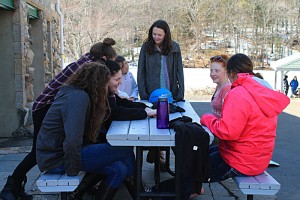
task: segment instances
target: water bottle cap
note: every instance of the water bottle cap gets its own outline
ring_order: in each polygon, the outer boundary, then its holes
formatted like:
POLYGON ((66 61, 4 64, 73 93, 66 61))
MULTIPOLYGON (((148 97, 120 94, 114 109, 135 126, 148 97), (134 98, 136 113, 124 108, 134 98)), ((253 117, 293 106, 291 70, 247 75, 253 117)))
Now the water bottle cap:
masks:
POLYGON ((163 95, 159 97, 158 100, 159 101, 168 101, 168 96, 167 95, 163 95))

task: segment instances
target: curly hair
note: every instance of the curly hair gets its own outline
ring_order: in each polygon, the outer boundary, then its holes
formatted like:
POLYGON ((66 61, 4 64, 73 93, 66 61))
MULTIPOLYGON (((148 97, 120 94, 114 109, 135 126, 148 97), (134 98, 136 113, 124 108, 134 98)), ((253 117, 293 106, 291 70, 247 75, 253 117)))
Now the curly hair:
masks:
POLYGON ((116 43, 114 39, 110 38, 106 38, 102 41, 104 42, 100 42, 93 44, 90 50, 90 54, 94 56, 94 61, 101 61, 110 60, 114 59, 117 55, 116 51, 115 50, 112 46, 116 43), (106 57, 105 59, 103 58, 106 57))
POLYGON ((89 123, 85 130, 84 137, 85 142, 90 143, 95 143, 101 126, 104 120, 107 107, 107 103, 108 83, 111 77, 109 69, 102 63, 96 62, 92 62, 88 63, 85 63, 81 69, 80 69, 72 76, 67 80, 66 84, 75 86, 85 91, 89 96, 91 104, 91 108, 89 116, 89 123))
POLYGON ((148 53, 150 54, 154 54, 155 49, 155 45, 156 45, 152 35, 153 33, 153 28, 155 27, 164 30, 165 34, 164 41, 163 39, 162 46, 162 51, 161 51, 163 55, 167 55, 171 52, 172 48, 172 43, 171 32, 169 26, 167 22, 163 20, 158 20, 153 23, 148 32, 148 37, 145 41, 146 48, 148 53))

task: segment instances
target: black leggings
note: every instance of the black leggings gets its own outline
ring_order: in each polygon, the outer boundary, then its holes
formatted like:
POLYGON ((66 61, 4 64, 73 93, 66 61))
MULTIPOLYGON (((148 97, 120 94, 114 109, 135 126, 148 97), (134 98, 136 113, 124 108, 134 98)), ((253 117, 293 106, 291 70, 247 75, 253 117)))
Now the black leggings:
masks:
POLYGON ((33 142, 31 151, 27 155, 19 164, 14 171, 12 175, 13 179, 19 181, 23 181, 25 177, 29 170, 30 170, 37 164, 36 159, 36 146, 37 136, 41 126, 43 120, 47 112, 50 107, 50 105, 47 105, 33 112, 32 115, 33 120, 34 128, 33 142))

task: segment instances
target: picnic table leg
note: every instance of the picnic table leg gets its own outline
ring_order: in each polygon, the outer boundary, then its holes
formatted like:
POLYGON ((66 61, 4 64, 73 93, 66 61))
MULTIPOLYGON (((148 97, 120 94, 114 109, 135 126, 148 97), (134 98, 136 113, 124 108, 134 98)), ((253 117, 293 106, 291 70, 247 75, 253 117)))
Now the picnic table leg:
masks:
POLYGON ((61 192, 61 200, 67 200, 68 198, 68 193, 66 192, 61 192))
POLYGON ((142 168, 143 152, 143 147, 139 146, 137 146, 136 149, 136 200, 139 200, 140 198, 140 192, 141 192, 140 190, 142 186, 141 183, 142 185, 142 168))
POLYGON ((165 166, 166 164, 167 171, 170 175, 175 176, 175 172, 173 172, 170 168, 170 149, 171 148, 167 147, 166 152, 166 161, 165 166))
POLYGON ((253 200, 253 195, 247 195, 247 200, 253 200))
POLYGON ((182 190, 181 185, 181 173, 179 172, 180 164, 179 159, 176 159, 176 155, 175 157, 175 169, 176 175, 175 173, 176 191, 176 200, 180 200, 181 198, 182 193, 181 188, 182 190))
POLYGON ((155 148, 154 152, 155 150, 154 166, 154 174, 155 184, 159 190, 159 186, 158 188, 160 181, 160 149, 159 147, 155 147, 155 148))

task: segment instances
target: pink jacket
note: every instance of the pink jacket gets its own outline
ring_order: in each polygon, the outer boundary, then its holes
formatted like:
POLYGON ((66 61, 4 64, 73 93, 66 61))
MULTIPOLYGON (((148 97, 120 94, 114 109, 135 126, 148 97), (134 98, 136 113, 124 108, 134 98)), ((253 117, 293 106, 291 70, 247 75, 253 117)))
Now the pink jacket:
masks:
POLYGON ((247 175, 257 175, 265 171, 272 157, 273 149, 274 151, 277 122, 277 117, 289 103, 290 99, 282 93, 272 90, 255 81, 250 75, 245 75, 239 77, 232 85, 232 89, 230 90, 225 98, 222 111, 222 117, 219 119, 211 114, 204 114, 201 118, 200 123, 208 127, 214 135, 220 139, 219 146, 219 150, 220 154, 226 163, 240 172, 247 175))

